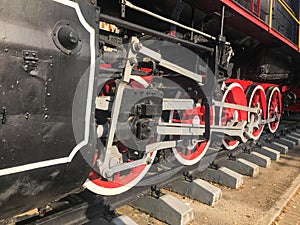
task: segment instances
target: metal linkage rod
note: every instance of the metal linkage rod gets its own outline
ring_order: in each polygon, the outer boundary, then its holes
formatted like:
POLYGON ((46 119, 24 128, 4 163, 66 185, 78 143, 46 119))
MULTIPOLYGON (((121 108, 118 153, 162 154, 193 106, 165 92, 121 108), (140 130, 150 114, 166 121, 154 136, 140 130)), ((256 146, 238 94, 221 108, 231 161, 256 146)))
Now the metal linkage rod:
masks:
POLYGON ((125 28, 135 31, 143 33, 156 37, 162 38, 171 42, 175 43, 179 43, 183 45, 183 46, 190 47, 194 49, 199 51, 203 51, 213 53, 215 49, 206 46, 197 44, 168 35, 158 31, 141 26, 121 19, 104 14, 100 14, 100 20, 119 25, 125 28))
POLYGON ((134 5, 128 1, 127 0, 123 0, 122 3, 130 8, 148 15, 174 25, 182 28, 193 32, 201 35, 212 40, 216 40, 216 37, 214 37, 210 35, 193 28, 189 27, 172 20, 161 16, 157 14, 147 10, 134 5))

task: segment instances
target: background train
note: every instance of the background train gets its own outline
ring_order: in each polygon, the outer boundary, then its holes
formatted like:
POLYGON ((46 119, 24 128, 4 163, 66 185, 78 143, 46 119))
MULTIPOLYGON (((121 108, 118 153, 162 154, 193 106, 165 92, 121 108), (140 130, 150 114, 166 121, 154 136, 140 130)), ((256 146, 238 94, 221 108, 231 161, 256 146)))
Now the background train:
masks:
POLYGON ((284 110, 299 112, 300 55, 299 12, 299 1, 267 0, 209 0, 205 1, 177 0, 154 1, 82 0, 77 1, 61 0, 0 0, 0 101, 1 113, 0 135, 1 139, 0 156, 0 219, 8 218, 85 188, 102 195, 114 195, 123 193, 136 185, 144 176, 152 165, 162 160, 165 154, 174 154, 179 163, 187 166, 198 163, 211 143, 211 132, 224 133, 222 143, 229 150, 250 139, 258 140, 264 130, 275 133, 284 110))

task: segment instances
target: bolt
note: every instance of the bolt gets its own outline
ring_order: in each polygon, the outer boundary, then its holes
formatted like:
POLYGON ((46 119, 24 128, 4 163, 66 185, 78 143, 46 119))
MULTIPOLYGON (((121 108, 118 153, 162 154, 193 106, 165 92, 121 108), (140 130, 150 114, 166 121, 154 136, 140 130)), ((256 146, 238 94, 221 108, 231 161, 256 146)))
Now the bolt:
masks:
POLYGON ((147 158, 146 163, 148 165, 152 164, 153 160, 151 158, 147 158))
POLYGON ((30 116, 30 113, 28 111, 25 115, 26 120, 28 120, 30 116))
POLYGON ((131 57, 129 60, 130 64, 132 65, 137 64, 137 61, 135 57, 131 57))

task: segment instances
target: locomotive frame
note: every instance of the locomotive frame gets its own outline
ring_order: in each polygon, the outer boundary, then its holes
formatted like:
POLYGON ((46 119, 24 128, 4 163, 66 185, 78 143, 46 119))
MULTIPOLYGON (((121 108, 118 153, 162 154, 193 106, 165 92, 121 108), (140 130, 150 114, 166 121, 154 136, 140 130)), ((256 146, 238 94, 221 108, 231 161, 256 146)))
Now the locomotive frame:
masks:
MULTIPOLYGON (((0 130, 3 146, 0 150, 0 183, 0 207, 0 220, 52 201, 84 187, 97 194, 104 195, 115 195, 123 193, 136 185, 146 174, 152 164, 160 161, 164 151, 173 153, 181 165, 188 166, 198 163, 205 154, 211 142, 211 133, 223 134, 219 141, 230 151, 249 139, 258 140, 266 126, 272 134, 277 130, 284 107, 295 100, 290 91, 299 87, 299 66, 296 61, 300 59, 300 22, 282 0, 277 0, 299 25, 297 46, 272 28, 272 15, 266 24, 260 20, 260 1, 251 2, 250 12, 242 8, 237 2, 229 0, 210 0, 211 5, 188 0, 181 2, 167 1, 163 3, 170 8, 174 7, 172 19, 169 19, 162 7, 157 9, 149 3, 149 9, 125 0, 120 3, 106 0, 96 2, 92 1, 47 0, 48 11, 36 0, 31 0, 31 6, 15 1, 2 0, 0 19, 4 28, 1 35, 5 37, 0 43, 4 51, 0 55, 0 79, 3 96, 0 100, 3 109, 0 130), (185 46, 198 58, 207 60, 211 71, 207 69, 202 76, 199 69, 188 69, 164 57, 163 50, 153 49, 142 41, 152 39, 169 41, 166 47, 185 46), (242 46, 227 40, 228 29, 226 23, 233 12, 245 24, 251 24, 251 30, 264 30, 263 36, 246 37, 246 48, 251 50, 245 53, 242 46), (256 50, 249 43, 257 43, 256 37, 264 47, 268 44, 261 39, 272 40, 272 44, 285 43, 276 49, 283 57, 283 63, 276 65, 277 60, 264 53, 260 56, 268 62, 262 64, 256 59, 259 68, 268 68, 255 77, 258 70, 251 64, 239 65, 242 58, 252 57, 256 50), (98 29, 104 21, 122 31, 118 33, 108 29, 98 29), (191 17, 186 19, 187 12, 183 8, 183 3, 192 6, 191 17), (214 24, 208 28, 212 33, 205 32, 204 28, 211 20, 214 24), (25 38, 16 38, 21 29, 25 38), (176 87, 183 88, 181 95, 176 92, 176 87), (233 68, 232 60, 242 68, 233 68), (100 84, 96 82, 99 77, 106 80, 100 84), (134 148, 125 145, 133 140, 134 148), (235 48, 238 53, 237 59, 233 58, 235 48), (286 70, 291 65, 296 66, 294 70, 286 70), (240 79, 247 78, 246 73, 250 73, 250 80, 240 79), (113 74, 109 79, 105 77, 109 72, 113 74), (137 18, 144 19, 139 26, 137 18), (209 9, 213 11, 214 16, 208 14, 209 9), (203 30, 197 28, 198 21, 203 30), (29 128, 33 133, 23 131, 29 128), (191 26, 186 25, 189 18, 191 26), (34 11, 36 6, 41 12, 34 11), (11 14, 15 11, 18 17, 11 14), (125 47, 117 46, 126 43, 125 47), (118 59, 121 65, 116 66, 118 59), (26 141, 29 147, 23 146, 26 141), (136 101, 130 104, 126 101, 136 101), (155 20, 158 24, 151 24, 155 20)), ((231 38, 241 35, 242 28, 230 20, 229 24, 236 29, 229 28, 231 38)), ((273 14, 271 6, 268 13, 273 14)))

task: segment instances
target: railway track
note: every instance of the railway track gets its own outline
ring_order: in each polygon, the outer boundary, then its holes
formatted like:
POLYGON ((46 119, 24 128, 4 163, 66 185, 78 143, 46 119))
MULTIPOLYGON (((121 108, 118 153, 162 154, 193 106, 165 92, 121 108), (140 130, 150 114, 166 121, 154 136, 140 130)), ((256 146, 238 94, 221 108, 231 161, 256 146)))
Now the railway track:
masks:
MULTIPOLYGON (((118 217, 115 213, 116 209, 125 205, 140 201, 143 198, 150 196, 150 198, 159 199, 162 195, 161 189, 172 189, 172 184, 183 181, 192 183, 196 178, 203 178, 209 181, 218 182, 215 180, 211 180, 207 175, 207 170, 212 171, 217 171, 221 168, 226 167, 231 164, 237 164, 238 160, 248 155, 259 152, 271 158, 274 156, 261 152, 262 147, 269 147, 276 142, 286 143, 280 146, 285 146, 290 145, 286 149, 291 147, 292 143, 299 144, 296 139, 300 140, 300 121, 297 119, 298 115, 288 117, 288 119, 283 119, 277 132, 273 134, 265 133, 262 135, 259 141, 253 141, 242 144, 236 149, 231 151, 224 150, 217 142, 208 150, 208 157, 199 164, 186 168, 175 163, 175 160, 168 158, 168 160, 153 170, 160 170, 159 174, 156 173, 157 171, 150 170, 148 175, 143 179, 139 186, 135 187, 121 195, 108 197, 97 196, 87 191, 82 192, 68 196, 56 202, 50 204, 46 207, 33 212, 29 215, 18 216, 10 220, 2 221, 3 224, 73 224, 97 223, 104 224, 118 217), (291 141, 290 144, 286 139, 291 141), (208 165, 208 169, 204 170, 208 165), (299 135, 294 134, 299 132, 299 135), (163 180, 167 177, 169 179, 163 180)), ((245 170, 237 167, 229 168, 237 173, 244 173, 244 175, 256 176, 256 174, 245 174, 245 170)), ((283 149, 278 148, 277 151, 285 152, 283 149)), ((168 223, 168 217, 164 220, 168 223)), ((188 197, 189 193, 185 193, 188 197)), ((214 204, 214 201, 209 204, 214 204)))

